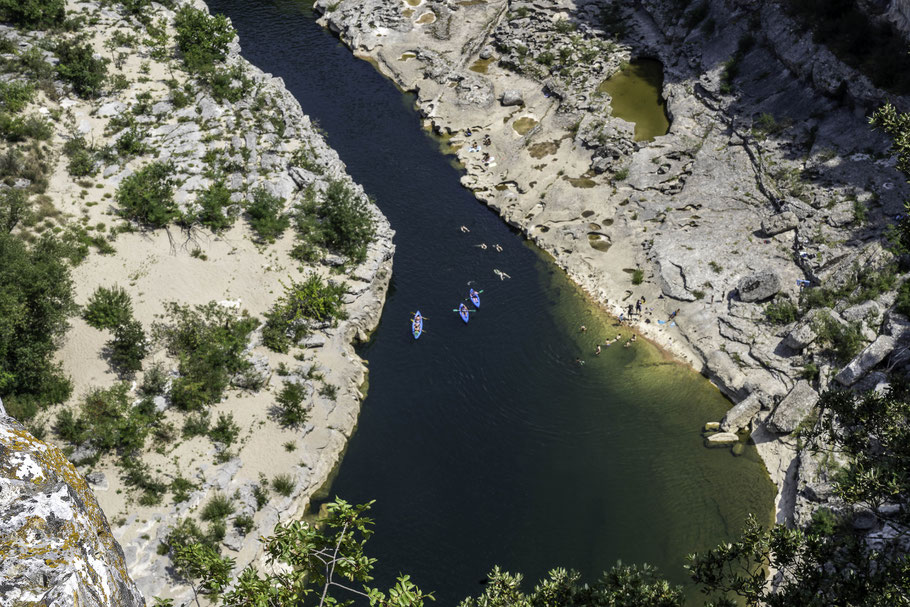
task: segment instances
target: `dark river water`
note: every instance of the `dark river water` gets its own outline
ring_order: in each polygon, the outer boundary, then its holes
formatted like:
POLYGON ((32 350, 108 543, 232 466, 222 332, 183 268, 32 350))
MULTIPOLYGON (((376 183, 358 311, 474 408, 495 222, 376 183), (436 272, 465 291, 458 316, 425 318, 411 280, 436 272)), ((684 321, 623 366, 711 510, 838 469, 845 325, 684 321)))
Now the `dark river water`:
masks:
POLYGON ((306 112, 320 124, 352 175, 372 195, 397 232, 393 280, 380 326, 362 354, 370 366, 369 394, 331 493, 353 502, 376 500, 372 513, 377 529, 367 552, 378 559, 376 585, 389 584, 399 572, 408 573, 422 589, 435 591, 438 605, 450 605, 483 589, 478 583, 495 563, 535 581, 556 565, 578 569, 590 580, 617 561, 653 563, 674 582, 686 583, 685 555, 736 536, 749 512, 770 521, 774 489, 752 446, 740 457, 703 447, 700 429, 705 422, 720 419, 729 403, 704 379, 640 340, 629 349, 615 345, 595 359, 594 344, 618 333, 613 321, 569 283, 562 272, 459 185, 459 172, 422 128, 409 98, 319 27, 305 3, 288 1, 212 0, 211 10, 229 15, 239 32, 245 57, 263 69, 283 78, 306 112), (482 291, 482 306, 465 326, 453 310, 467 294, 469 282, 482 291), (425 335, 417 342, 409 334, 409 315, 418 308, 427 318, 425 335), (500 281, 492 270, 504 270, 512 278, 500 281))

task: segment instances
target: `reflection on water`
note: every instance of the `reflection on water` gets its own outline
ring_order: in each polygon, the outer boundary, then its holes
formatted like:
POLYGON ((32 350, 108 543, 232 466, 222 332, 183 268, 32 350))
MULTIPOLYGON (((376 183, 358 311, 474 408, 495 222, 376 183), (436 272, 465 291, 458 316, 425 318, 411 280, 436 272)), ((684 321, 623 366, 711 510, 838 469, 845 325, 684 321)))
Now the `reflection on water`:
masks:
POLYGON ((618 72, 599 86, 596 91, 609 94, 612 98, 612 115, 635 124, 634 139, 638 141, 651 140, 668 132, 669 122, 661 92, 663 81, 663 66, 659 61, 651 59, 639 59, 631 62, 625 69, 618 72))

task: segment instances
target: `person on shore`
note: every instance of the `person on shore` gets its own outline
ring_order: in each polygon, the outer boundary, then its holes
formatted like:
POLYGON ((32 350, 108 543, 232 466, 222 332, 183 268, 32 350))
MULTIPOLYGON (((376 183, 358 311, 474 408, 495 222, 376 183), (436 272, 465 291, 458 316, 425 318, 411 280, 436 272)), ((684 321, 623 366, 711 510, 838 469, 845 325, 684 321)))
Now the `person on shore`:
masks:
POLYGON ((633 305, 631 304, 629 304, 627 310, 628 314, 630 318, 633 316, 633 305))
POLYGON ((675 311, 670 314, 669 319, 675 319, 680 310, 681 309, 676 309, 675 311))
POLYGON ((470 128, 467 128, 464 133, 465 137, 469 138, 472 136, 472 132, 470 128))
POLYGON ((640 314, 642 309, 642 305, 641 300, 638 300, 635 305, 635 309, 637 314, 640 314))
POLYGON ((491 144, 491 139, 489 135, 490 134, 486 134, 483 140, 483 145, 488 146, 492 145, 491 144))
POLYGON ((622 325, 624 322, 624 314, 625 313, 621 312, 618 319, 620 325, 622 325))
POLYGON ((599 356, 601 353, 601 347, 598 343, 597 347, 596 345, 595 356, 599 356))

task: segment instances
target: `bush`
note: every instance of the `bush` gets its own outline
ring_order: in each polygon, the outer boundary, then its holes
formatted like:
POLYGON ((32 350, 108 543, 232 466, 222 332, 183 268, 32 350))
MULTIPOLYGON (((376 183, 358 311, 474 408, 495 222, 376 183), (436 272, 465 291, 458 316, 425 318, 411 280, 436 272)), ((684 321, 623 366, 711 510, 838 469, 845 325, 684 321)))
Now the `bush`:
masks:
POLYGON ((283 212, 284 200, 267 192, 264 188, 260 187, 253 191, 253 200, 247 205, 247 212, 250 218, 250 224, 260 240, 266 242, 272 242, 279 237, 290 224, 290 220, 283 212))
POLYGON ((119 206, 119 213, 122 217, 135 221, 141 225, 151 228, 163 228, 181 215, 173 198, 173 183, 171 176, 173 169, 169 163, 153 162, 137 172, 124 179, 117 190, 116 199, 119 206))
POLYGON ((215 232, 219 232, 228 229, 233 225, 234 217, 229 211, 231 204, 230 198, 231 194, 222 178, 215 182, 198 197, 197 202, 201 207, 199 218, 200 223, 215 232))
POLYGON ((110 365, 121 374, 130 374, 142 370, 142 360, 148 355, 149 347, 145 331, 139 321, 130 319, 126 322, 117 326, 114 330, 114 338, 106 344, 110 350, 110 365))
POLYGON ((254 525, 254 521, 251 516, 243 514, 234 518, 233 524, 240 534, 244 536, 248 534, 252 529, 254 525))
POLYGON ((276 492, 285 497, 289 497, 293 492, 295 484, 293 478, 288 474, 279 474, 274 477, 272 481, 272 486, 276 492))
POLYGON ((50 139, 53 133, 53 129, 50 123, 42 117, 35 115, 24 117, 16 116, 6 112, 0 112, 0 135, 9 142, 20 142, 31 138, 43 141, 50 139))
POLYGON ((211 69, 214 63, 221 61, 225 58, 230 44, 233 40, 236 33, 224 15, 210 15, 204 10, 197 9, 185 4, 177 12, 175 16, 176 40, 177 46, 183 55, 184 62, 188 69, 195 72, 203 72, 211 69))
POLYGON ((200 513, 200 519, 207 522, 222 521, 234 512, 234 507, 229 498, 221 494, 215 494, 206 504, 202 509, 200 513))
POLYGON ((27 220, 29 207, 28 196, 23 190, 16 188, 8 188, 0 191, 0 229, 3 233, 8 234, 23 220, 27 220))
POLYGON ((94 154, 92 148, 88 145, 83 136, 79 135, 70 139, 64 144, 63 151, 69 158, 69 162, 67 168, 70 175, 74 177, 85 177, 95 174, 94 164, 95 164, 94 154))
POLYGON ((146 370, 143 376, 142 381, 138 388, 139 394, 145 397, 152 397, 164 394, 167 386, 168 376, 162 363, 155 363, 146 370))
POLYGON ((152 506, 160 504, 168 487, 166 483, 152 476, 149 465, 138 458, 130 457, 119 459, 118 464, 121 471, 121 478, 126 486, 141 492, 138 502, 144 506, 152 506))
POLYGON ((132 320, 132 305, 130 296, 123 288, 116 285, 110 288, 101 286, 96 289, 90 298, 83 312, 83 319, 91 326, 99 330, 114 329, 127 323, 132 320))
POLYGON ((171 398, 174 405, 184 410, 198 410, 219 401, 234 377, 248 369, 251 365, 244 355, 249 335, 258 325, 257 320, 223 307, 214 302, 192 308, 172 302, 165 304, 170 323, 157 323, 154 330, 157 338, 163 340, 170 354, 178 359, 180 376, 173 383, 171 398))
POLYGON ((89 428, 84 419, 79 418, 69 409, 64 409, 58 413, 54 426, 54 430, 60 438, 75 445, 80 444, 86 440, 89 428))
POLYGON ((847 324, 842 324, 826 313, 818 313, 813 324, 819 343, 828 347, 829 351, 834 355, 838 362, 844 364, 850 361, 863 347, 862 327, 860 322, 854 322, 847 324))
POLYGON ((635 268, 632 272, 632 285, 639 285, 643 282, 644 274, 643 270, 639 268, 635 268))
POLYGON ((306 389, 304 385, 297 383, 285 382, 281 390, 276 399, 279 405, 278 416, 278 420, 281 425, 287 427, 296 427, 302 425, 307 421, 308 417, 306 410, 302 404, 306 396, 306 389))
POLYGON ((218 442, 224 444, 225 448, 229 448, 236 440, 239 436, 240 430, 239 426, 235 423, 232 413, 220 413, 217 421, 214 427, 212 427, 209 433, 209 438, 214 442, 218 442))
POLYGON ((189 414, 185 419, 181 434, 185 438, 192 438, 196 436, 204 436, 208 434, 211 422, 210 414, 206 411, 189 414))
POLYGON ((81 39, 72 39, 70 40, 60 40, 54 50, 60 61, 57 67, 58 74, 73 86, 74 91, 80 96, 86 98, 96 97, 101 91, 107 77, 107 66, 108 60, 104 58, 94 59, 94 49, 81 39))
POLYGON ((131 127, 120 135, 115 143, 115 147, 122 158, 123 157, 128 158, 132 156, 137 156, 145 153, 147 148, 142 142, 142 135, 135 127, 131 127))
POLYGON ((65 19, 65 0, 0 0, 0 20, 12 23, 30 29, 43 29, 61 25, 65 19))
POLYGON ((34 98, 35 88, 33 84, 24 82, 0 82, 0 106, 3 110, 14 114, 19 112, 27 106, 34 98))
POLYGON ((899 286, 895 307, 898 312, 905 315, 910 316, 910 281, 905 281, 899 286))
POLYGON ((90 391, 83 400, 80 410, 80 421, 87 429, 85 436, 90 444, 102 454, 113 450, 127 456, 143 449, 150 426, 155 419, 140 407, 132 406, 129 394, 129 385, 124 382, 107 389, 96 388, 90 391))
POLYGON ((365 259, 367 246, 375 239, 375 221, 366 203, 343 180, 331 180, 321 203, 315 203, 315 192, 312 188, 306 193, 304 201, 297 209, 296 221, 299 238, 329 248, 349 257, 355 262, 361 262, 365 259))
POLYGON ((787 298, 776 298, 775 300, 767 304, 764 310, 767 318, 772 324, 785 325, 796 321, 799 317, 799 307, 787 298))
POLYGON ((327 283, 317 274, 312 274, 302 283, 292 281, 289 285, 284 285, 285 292, 266 314, 266 323, 263 329, 263 344, 276 352, 287 352, 292 344, 308 333, 307 320, 326 321, 346 317, 343 307, 342 297, 347 292, 344 285, 327 283))
POLYGON ((69 267, 66 262, 67 250, 59 241, 48 235, 42 237, 29 248, 19 239, 0 231, 0 395, 9 413, 21 421, 26 421, 35 414, 40 406, 62 402, 69 397, 72 385, 52 358, 59 342, 68 327, 67 319, 76 309, 73 299, 73 286, 69 267))

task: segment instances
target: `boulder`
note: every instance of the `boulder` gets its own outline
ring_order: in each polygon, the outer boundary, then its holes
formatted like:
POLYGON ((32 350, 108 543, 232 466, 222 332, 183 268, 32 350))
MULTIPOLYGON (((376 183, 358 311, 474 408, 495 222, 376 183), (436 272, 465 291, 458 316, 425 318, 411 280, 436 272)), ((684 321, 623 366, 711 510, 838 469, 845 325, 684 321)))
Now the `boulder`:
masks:
POLYGON ((794 431, 817 403, 819 396, 806 380, 800 380, 779 404, 768 420, 767 425, 770 430, 777 433, 788 434, 794 431))
POLYGON ((721 422, 721 430, 725 432, 736 432, 742 429, 748 429, 752 419, 762 408, 762 400, 759 392, 752 392, 748 397, 729 410, 721 422))
POLYGON ((707 437, 707 446, 727 446, 739 442, 739 438, 736 433, 726 432, 720 432, 707 437))
POLYGON ((305 348, 321 348, 328 342, 325 336, 317 334, 306 337, 302 340, 299 345, 305 348))
POLYGON ((114 604, 120 607, 144 607, 145 601, 132 579, 128 576, 123 551, 114 538, 106 518, 88 484, 58 448, 35 438, 21 424, 4 415, 0 420, 0 535, 3 539, 0 563, 0 605, 43 605, 47 607, 106 607, 114 604))
POLYGON ((863 303, 852 306, 840 313, 843 319, 849 322, 854 322, 863 321, 869 318, 878 318, 881 312, 880 306, 874 301, 869 300, 863 303))
POLYGON ((815 340, 817 336, 810 320, 804 320, 797 325, 785 338, 783 342, 785 346, 797 351, 801 351, 815 340))
POLYGON ((524 101, 521 92, 513 89, 508 89, 503 92, 500 102, 502 106, 511 106, 524 105, 524 101))
POLYGON ((895 338, 887 335, 880 335, 874 342, 870 344, 834 377, 837 382, 845 386, 851 386, 864 375, 886 358, 894 350, 896 343, 895 338))
POLYGON ((763 219, 761 224, 762 232, 768 236, 773 236, 796 228, 798 221, 797 215, 791 211, 786 211, 763 219))
POLYGON ((741 301, 748 302, 757 302, 769 299, 779 292, 781 288, 780 280, 777 274, 772 271, 763 271, 741 278, 737 285, 737 290, 741 301))
POLYGON ((487 60, 492 58, 494 50, 492 46, 487 45, 482 48, 479 54, 479 58, 483 60, 487 60))

